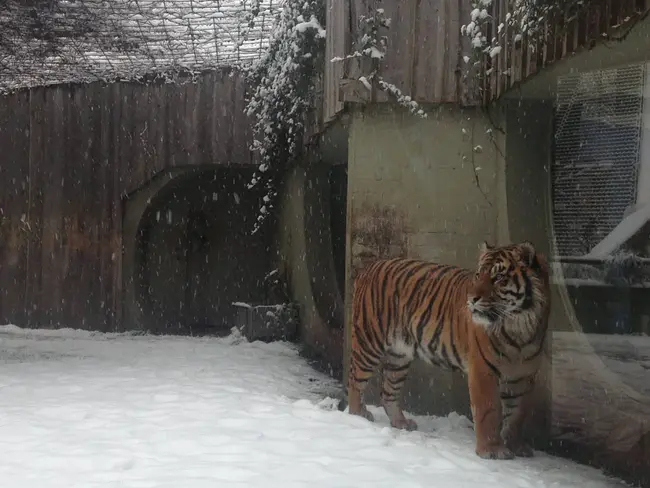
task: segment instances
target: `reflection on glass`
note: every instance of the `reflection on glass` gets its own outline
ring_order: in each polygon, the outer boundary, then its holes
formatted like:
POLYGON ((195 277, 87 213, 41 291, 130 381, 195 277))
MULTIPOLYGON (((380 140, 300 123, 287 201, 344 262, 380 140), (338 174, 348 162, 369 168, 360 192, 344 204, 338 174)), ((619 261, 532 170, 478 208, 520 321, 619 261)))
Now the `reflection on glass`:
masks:
POLYGON ((555 111, 554 150, 550 178, 552 208, 553 274, 556 295, 551 346, 553 361, 552 392, 552 444, 559 451, 587 462, 592 461, 645 484, 650 483, 650 344, 648 320, 650 316, 650 131, 650 80, 648 66, 639 64, 607 70, 577 73, 558 79, 555 111))

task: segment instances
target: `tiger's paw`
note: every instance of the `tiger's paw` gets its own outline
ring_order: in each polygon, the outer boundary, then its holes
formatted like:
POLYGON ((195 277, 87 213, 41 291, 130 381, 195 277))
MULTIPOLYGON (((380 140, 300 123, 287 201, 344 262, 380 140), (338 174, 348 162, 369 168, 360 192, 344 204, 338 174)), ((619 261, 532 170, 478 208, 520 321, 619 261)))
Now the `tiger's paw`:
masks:
POLYGON ((360 416, 360 417, 364 418, 370 422, 374 422, 374 417, 370 411, 367 408, 363 407, 358 411, 354 411, 350 410, 349 413, 352 415, 360 416))
POLYGON ((524 457, 529 458, 534 456, 534 452, 531 446, 523 442, 514 445, 508 444, 508 448, 513 452, 516 457, 524 457))
POLYGON ((409 431, 413 431, 417 430, 417 423, 413 420, 404 418, 394 421, 391 420, 391 426, 397 429, 409 431))
POLYGON ((504 446, 489 446, 481 449, 477 448, 476 450, 476 454, 483 459, 498 460, 505 460, 514 459, 515 455, 511 450, 504 446))

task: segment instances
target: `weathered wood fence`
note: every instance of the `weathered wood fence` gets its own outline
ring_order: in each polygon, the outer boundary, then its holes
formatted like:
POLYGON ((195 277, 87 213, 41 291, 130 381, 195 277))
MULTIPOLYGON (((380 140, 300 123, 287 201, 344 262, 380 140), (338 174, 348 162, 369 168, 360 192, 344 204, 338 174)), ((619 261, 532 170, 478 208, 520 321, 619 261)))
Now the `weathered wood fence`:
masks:
POLYGON ((238 72, 223 70, 201 75, 196 83, 166 84, 160 82, 66 85, 25 90, 0 97, 0 323, 47 324, 111 329, 119 322, 122 311, 122 215, 124 199, 159 173, 178 166, 224 165, 245 165, 251 163, 249 122, 244 113, 244 79, 238 72))

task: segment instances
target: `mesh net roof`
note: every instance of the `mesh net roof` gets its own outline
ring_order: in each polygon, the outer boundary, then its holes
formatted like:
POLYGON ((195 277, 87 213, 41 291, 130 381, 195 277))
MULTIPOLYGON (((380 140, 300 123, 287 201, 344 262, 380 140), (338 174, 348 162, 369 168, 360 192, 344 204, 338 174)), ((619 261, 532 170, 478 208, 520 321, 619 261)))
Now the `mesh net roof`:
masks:
POLYGON ((198 71, 224 66, 233 66, 250 62, 260 57, 267 47, 274 19, 284 0, 0 0, 0 91, 60 83, 120 79, 134 79, 153 74, 168 74, 180 71, 198 71))

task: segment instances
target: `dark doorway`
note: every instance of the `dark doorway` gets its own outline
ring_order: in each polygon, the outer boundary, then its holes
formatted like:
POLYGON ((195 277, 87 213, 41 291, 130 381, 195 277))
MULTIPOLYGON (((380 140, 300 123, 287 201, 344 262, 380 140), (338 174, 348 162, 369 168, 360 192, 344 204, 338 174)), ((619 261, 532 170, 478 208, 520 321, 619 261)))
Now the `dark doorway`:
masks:
POLYGON ((226 335, 236 323, 238 309, 232 303, 239 302, 263 304, 267 299, 263 279, 270 267, 270 246, 268 225, 253 237, 251 231, 258 214, 259 196, 247 188, 251 175, 249 171, 237 169, 221 169, 194 173, 175 179, 155 196, 143 217, 139 228, 140 246, 138 257, 139 296, 148 328, 156 332, 202 335, 207 334, 226 335))

